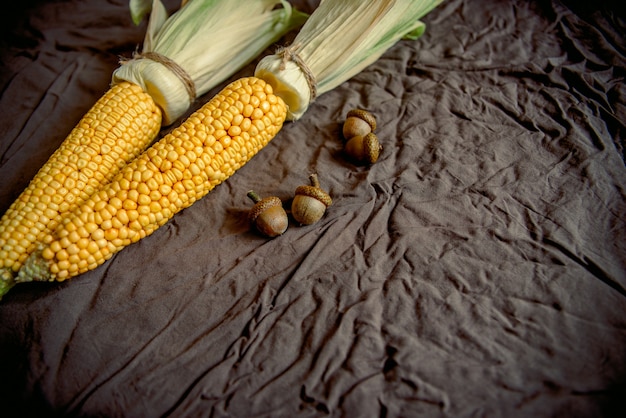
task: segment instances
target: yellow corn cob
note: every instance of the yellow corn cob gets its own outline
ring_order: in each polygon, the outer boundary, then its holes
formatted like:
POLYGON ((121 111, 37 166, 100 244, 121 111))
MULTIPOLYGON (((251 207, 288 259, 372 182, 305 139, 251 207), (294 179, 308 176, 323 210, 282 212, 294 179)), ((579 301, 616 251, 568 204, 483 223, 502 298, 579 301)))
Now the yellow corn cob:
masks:
POLYGON ((95 193, 69 216, 65 217, 43 248, 35 252, 27 261, 17 277, 16 281, 62 281, 95 268, 125 247, 152 233, 178 212, 202 197, 242 166, 277 134, 283 125, 287 112, 286 106, 281 98, 273 94, 271 86, 261 79, 250 77, 234 81, 192 115, 181 125, 169 133, 120 171, 115 179, 95 193))
POLYGON ((127 162, 135 158, 154 140, 161 126, 161 111, 150 96, 137 85, 126 82, 122 82, 111 87, 84 116, 36 175, 27 187, 9 208, 0 220, 0 289, 11 286, 14 274, 36 247, 36 242, 45 241, 46 237, 59 223, 62 216, 84 202, 93 192, 112 179, 127 162))

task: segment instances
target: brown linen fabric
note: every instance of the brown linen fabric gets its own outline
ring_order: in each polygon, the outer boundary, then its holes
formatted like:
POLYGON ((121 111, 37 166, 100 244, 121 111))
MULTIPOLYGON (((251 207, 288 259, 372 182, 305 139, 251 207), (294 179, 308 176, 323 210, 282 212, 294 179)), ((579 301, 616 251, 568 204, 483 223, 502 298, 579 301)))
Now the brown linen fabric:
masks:
MULTIPOLYGON (((301 120, 286 124, 276 138, 236 174, 147 238, 121 251, 100 268, 64 283, 16 285, 0 302, 0 406, 4 416, 149 417, 375 417, 615 417, 626 393, 626 171, 623 152, 626 133, 626 20, 610 3, 562 1, 448 0, 424 18, 428 30, 418 41, 402 40, 359 75, 317 98, 301 120), (248 190, 281 197, 288 209, 294 191, 315 171, 334 202, 319 223, 304 228, 292 222, 285 235, 271 240, 257 235, 247 223, 248 190), (384 151, 373 166, 354 166, 342 153, 341 125, 347 112, 357 106, 374 113, 384 151)), ((0 213, 4 212, 88 108, 104 93, 120 56, 129 57, 142 41, 145 24, 133 27, 125 0, 24 2, 5 22, 0 61, 0 213)), ((302 11, 313 12, 316 1, 292 1, 302 11)), ((254 62, 231 78, 252 74, 254 62)), ((199 99, 193 111, 212 96, 218 88, 199 99)))

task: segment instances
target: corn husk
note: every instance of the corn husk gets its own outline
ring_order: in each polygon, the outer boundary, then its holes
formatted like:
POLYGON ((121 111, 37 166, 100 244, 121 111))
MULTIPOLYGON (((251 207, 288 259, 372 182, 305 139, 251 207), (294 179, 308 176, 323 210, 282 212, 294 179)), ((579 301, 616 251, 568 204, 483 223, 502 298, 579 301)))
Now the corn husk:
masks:
POLYGON ((378 59, 381 55, 402 38, 416 39, 425 32, 425 24, 419 20, 444 0, 323 0, 311 15, 290 46, 263 58, 258 64, 255 70, 255 75, 268 81, 289 106, 289 120, 299 119, 314 98, 336 87, 360 72, 366 67, 378 59))
POLYGON ((123 60, 112 76, 112 84, 125 80, 136 83, 152 96, 163 111, 163 125, 170 125, 187 111, 195 99, 225 80, 251 61, 287 32, 300 27, 309 16, 296 10, 286 0, 189 0, 183 2, 181 8, 169 16, 161 0, 130 0, 131 17, 136 24, 140 23, 146 14, 150 14, 142 50, 131 59, 123 60), (145 58, 151 53, 156 53, 174 62, 184 71, 185 77, 178 75, 170 66, 152 58, 145 58), (185 79, 192 80, 192 92, 185 79))

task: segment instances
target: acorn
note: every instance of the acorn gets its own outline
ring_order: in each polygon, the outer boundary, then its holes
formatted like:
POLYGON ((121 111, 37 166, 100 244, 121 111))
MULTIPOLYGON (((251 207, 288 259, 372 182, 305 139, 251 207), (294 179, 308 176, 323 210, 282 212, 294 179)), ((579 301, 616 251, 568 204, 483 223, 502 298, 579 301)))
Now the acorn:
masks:
POLYGON ((310 225, 320 220, 326 211, 326 208, 332 204, 332 200, 327 192, 320 188, 319 180, 316 174, 311 174, 309 177, 311 185, 302 185, 296 188, 295 195, 291 207, 291 212, 294 219, 301 225, 310 225))
POLYGON ((347 116, 343 126, 343 137, 347 140, 355 136, 364 136, 376 129, 376 118, 369 112, 362 109, 352 109, 347 114, 347 116))
POLYGON ((246 194, 255 204, 250 210, 248 216, 250 222, 262 235, 272 238, 281 235, 287 230, 289 221, 287 214, 282 205, 281 199, 275 196, 262 198, 255 192, 251 190, 246 194))
POLYGON ((347 141, 344 147, 344 151, 347 155, 350 158, 357 163, 366 164, 374 164, 378 159, 382 148, 377 136, 373 133, 369 133, 363 136, 358 135, 351 138, 347 141))

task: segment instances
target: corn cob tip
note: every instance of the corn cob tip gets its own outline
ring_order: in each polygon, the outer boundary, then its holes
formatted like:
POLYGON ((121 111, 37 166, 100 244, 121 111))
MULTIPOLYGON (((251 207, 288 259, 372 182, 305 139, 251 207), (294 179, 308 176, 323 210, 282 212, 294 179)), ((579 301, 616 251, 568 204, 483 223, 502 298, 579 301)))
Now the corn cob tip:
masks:
POLYGON ((30 255, 20 269, 16 276, 11 269, 5 268, 0 268, 0 300, 14 286, 19 283, 37 281, 51 281, 51 275, 48 261, 44 259, 40 250, 30 255))
POLYGON ((0 268, 0 300, 15 284, 14 276, 12 270, 5 268, 0 268))
POLYGON ((27 259, 19 271, 15 279, 16 283, 39 281, 51 281, 52 277, 50 271, 48 261, 42 256, 42 252, 39 250, 32 253, 27 259))

